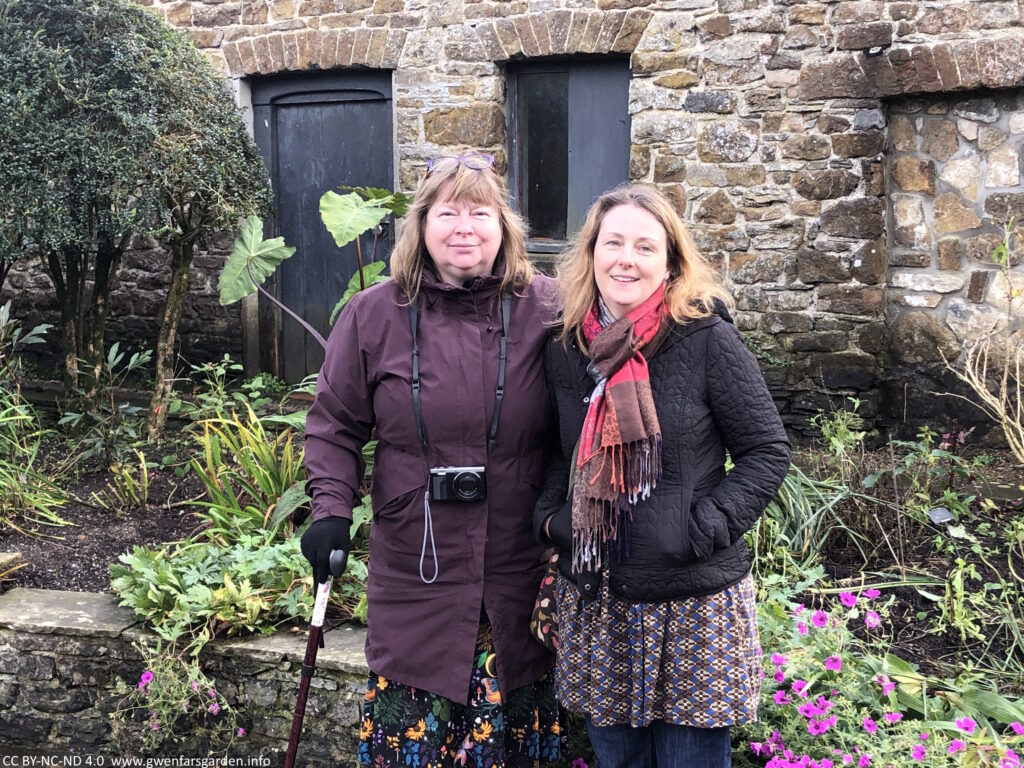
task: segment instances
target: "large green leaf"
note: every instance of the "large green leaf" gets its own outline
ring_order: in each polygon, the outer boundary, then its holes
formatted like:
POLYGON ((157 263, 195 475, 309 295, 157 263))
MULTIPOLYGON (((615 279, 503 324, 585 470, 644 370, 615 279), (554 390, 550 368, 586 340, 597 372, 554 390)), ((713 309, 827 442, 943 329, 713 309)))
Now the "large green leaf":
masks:
MULTIPOLYGON (((360 279, 358 269, 350 279, 345 292, 331 312, 329 323, 333 324, 337 316, 354 295, 360 291, 360 279)), ((389 279, 389 276, 381 274, 386 265, 384 261, 375 261, 363 266, 363 279, 366 288, 389 279)))
POLYGON ((320 199, 320 214, 325 226, 332 235, 338 247, 343 247, 364 232, 375 226, 389 213, 389 209, 377 200, 365 200, 356 193, 340 195, 329 189, 320 199))
POLYGON ((310 498, 304 491, 305 480, 301 480, 296 482, 291 486, 279 497, 269 521, 269 529, 274 530, 283 522, 291 517, 299 507, 310 502, 310 498))
POLYGON ((224 305, 232 304, 256 291, 257 286, 273 273, 281 262, 294 254, 296 249, 285 245, 282 237, 263 240, 263 223, 256 215, 250 215, 245 221, 222 271, 219 281, 220 303, 224 305), (258 282, 254 283, 249 274, 249 268, 258 282))
POLYGON ((264 416, 259 420, 263 423, 279 424, 289 427, 298 432, 304 433, 307 411, 303 410, 285 414, 264 416))
POLYGON ((379 206, 386 207, 397 218, 404 217, 413 198, 403 193, 375 187, 364 187, 342 186, 343 190, 356 193, 379 206))

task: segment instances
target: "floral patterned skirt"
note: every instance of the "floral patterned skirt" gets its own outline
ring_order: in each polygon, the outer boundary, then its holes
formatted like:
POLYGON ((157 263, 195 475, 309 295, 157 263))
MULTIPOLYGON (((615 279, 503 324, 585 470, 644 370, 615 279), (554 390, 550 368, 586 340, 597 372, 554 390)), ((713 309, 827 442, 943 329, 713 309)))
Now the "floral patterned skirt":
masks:
POLYGON ((474 768, 535 768, 558 759, 565 746, 566 732, 550 675, 503 696, 494 673, 494 651, 490 625, 482 621, 476 643, 476 659, 470 682, 470 702, 466 706, 433 693, 393 682, 371 672, 364 700, 358 757, 359 764, 381 768, 448 768, 456 765, 474 768))

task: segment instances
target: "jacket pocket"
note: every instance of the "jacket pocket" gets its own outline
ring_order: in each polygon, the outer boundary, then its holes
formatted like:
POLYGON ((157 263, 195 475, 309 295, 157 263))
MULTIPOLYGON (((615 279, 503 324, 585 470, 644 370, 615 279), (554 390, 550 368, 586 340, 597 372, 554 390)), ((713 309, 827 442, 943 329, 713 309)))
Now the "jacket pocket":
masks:
POLYGON ((412 497, 423 495, 425 488, 424 484, 413 488, 399 492, 385 493, 375 492, 371 488, 371 499, 375 523, 382 517, 386 517, 407 506, 412 497))
POLYGON ((667 559, 674 564, 692 563, 696 558, 694 554, 690 539, 690 522, 696 500, 693 487, 689 485, 680 487, 676 503, 672 507, 667 516, 671 522, 671 535, 665 542, 667 559))
POLYGON ((389 485, 383 489, 377 486, 371 487, 371 497, 373 509, 373 525, 371 536, 376 561, 388 563, 388 568, 412 572, 415 568, 415 563, 421 552, 425 527, 423 497, 426 485, 415 487, 389 485))
POLYGON ((391 517, 397 512, 408 506, 413 495, 417 494, 422 495, 426 488, 426 471, 423 458, 411 456, 393 451, 379 452, 375 457, 375 465, 371 480, 370 493, 374 522, 391 517))

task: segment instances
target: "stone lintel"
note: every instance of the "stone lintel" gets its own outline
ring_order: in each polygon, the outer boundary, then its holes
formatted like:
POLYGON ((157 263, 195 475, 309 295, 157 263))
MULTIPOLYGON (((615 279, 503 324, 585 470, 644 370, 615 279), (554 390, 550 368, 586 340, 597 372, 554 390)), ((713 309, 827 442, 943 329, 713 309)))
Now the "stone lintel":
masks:
POLYGON ((804 100, 818 100, 832 98, 878 98, 899 93, 907 94, 966 90, 982 85, 1004 88, 1024 86, 1024 32, 1018 32, 969 44, 941 42, 886 48, 876 51, 841 51, 806 62, 800 70, 799 96, 804 100))

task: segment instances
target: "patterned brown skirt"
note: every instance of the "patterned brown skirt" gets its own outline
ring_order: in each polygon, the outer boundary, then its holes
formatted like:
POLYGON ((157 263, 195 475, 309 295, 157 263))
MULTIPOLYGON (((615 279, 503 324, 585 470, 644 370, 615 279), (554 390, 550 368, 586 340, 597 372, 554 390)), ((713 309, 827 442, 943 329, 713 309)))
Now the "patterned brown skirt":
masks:
POLYGON ((558 584, 559 650, 556 669, 557 698, 571 711, 589 714, 597 726, 628 724, 641 728, 656 720, 705 729, 755 721, 762 673, 753 580, 749 574, 739 582, 713 595, 655 603, 634 603, 611 597, 605 576, 598 599, 583 601, 574 583, 559 576, 558 584))

